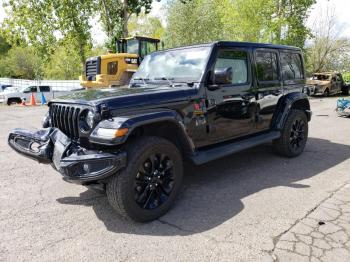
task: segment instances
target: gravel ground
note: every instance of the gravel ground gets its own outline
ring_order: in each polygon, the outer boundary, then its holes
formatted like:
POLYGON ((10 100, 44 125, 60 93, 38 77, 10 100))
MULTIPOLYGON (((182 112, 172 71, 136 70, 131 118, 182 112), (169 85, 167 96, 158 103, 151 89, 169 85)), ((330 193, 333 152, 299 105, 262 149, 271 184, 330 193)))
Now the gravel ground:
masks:
POLYGON ((50 166, 42 165, 21 156, 10 149, 6 141, 8 132, 13 128, 20 127, 31 129, 39 127, 47 108, 37 107, 0 107, 0 245, 0 261, 85 261, 89 260, 108 261, 125 261, 134 260, 141 261, 208 261, 212 260, 229 261, 269 261, 281 237, 327 199, 350 181, 350 119, 337 117, 334 111, 336 98, 318 99, 311 99, 311 104, 314 115, 311 123, 308 143, 304 153, 298 158, 288 159, 273 155, 270 143, 198 167, 188 166, 182 191, 173 209, 159 220, 145 224, 129 222, 117 216, 107 203, 106 197, 84 187, 66 183, 50 166))

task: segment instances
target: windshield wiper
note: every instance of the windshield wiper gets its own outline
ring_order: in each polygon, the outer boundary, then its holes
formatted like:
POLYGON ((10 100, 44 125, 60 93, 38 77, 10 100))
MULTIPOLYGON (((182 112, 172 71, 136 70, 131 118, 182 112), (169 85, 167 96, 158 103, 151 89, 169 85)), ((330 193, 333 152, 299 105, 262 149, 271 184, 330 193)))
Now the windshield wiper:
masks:
POLYGON ((174 82, 171 80, 174 80, 174 78, 169 78, 164 76, 162 77, 157 77, 153 79, 156 80, 163 80, 168 81, 168 82, 172 88, 174 86, 174 82))
MULTIPOLYGON (((139 77, 140 78, 135 78, 132 80, 141 81, 142 81, 143 85, 146 86, 147 86, 147 82, 145 81, 151 80, 149 78, 145 78, 139 77)), ((136 86, 137 84, 136 83, 132 83, 131 86, 136 86)))

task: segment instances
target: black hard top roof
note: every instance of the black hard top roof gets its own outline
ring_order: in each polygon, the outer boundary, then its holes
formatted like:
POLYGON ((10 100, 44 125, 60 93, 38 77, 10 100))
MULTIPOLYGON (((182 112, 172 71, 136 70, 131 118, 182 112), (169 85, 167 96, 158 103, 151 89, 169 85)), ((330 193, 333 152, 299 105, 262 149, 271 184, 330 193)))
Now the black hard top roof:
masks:
POLYGON ((213 42, 201 44, 198 44, 173 48, 167 50, 195 47, 208 46, 216 45, 220 47, 239 47, 258 48, 266 48, 281 49, 288 50, 301 51, 301 49, 297 47, 291 46, 282 45, 278 45, 266 43, 245 42, 231 41, 217 41, 213 42))

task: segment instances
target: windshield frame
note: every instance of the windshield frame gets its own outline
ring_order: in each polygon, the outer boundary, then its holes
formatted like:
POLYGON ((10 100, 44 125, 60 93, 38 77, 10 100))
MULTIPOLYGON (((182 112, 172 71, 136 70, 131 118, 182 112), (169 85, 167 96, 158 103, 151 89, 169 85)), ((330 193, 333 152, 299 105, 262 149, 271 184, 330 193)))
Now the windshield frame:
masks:
POLYGON ((148 57, 152 55, 156 55, 169 52, 174 52, 189 49, 208 48, 208 55, 203 61, 204 64, 203 71, 198 79, 189 79, 185 77, 184 78, 180 77, 168 76, 156 76, 155 79, 147 77, 140 79, 136 79, 140 77, 135 73, 132 78, 130 82, 130 87, 137 85, 137 86, 142 85, 144 86, 150 84, 169 84, 169 80, 175 84, 181 84, 179 83, 185 84, 202 83, 207 71, 210 66, 210 60, 212 56, 215 45, 211 44, 200 44, 202 45, 197 45, 181 47, 157 51, 145 56, 144 61, 148 57), (165 77, 165 79, 157 79, 157 78, 165 77))

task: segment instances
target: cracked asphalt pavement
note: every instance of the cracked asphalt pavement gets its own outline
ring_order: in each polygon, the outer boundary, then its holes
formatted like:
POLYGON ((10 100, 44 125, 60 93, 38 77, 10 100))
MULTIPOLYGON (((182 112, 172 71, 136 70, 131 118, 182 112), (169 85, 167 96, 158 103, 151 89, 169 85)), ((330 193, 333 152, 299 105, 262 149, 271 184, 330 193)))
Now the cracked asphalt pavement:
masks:
POLYGON ((42 107, 29 108, 0 106, 0 261, 165 261, 289 261, 337 261, 349 261, 346 253, 349 234, 350 132, 350 119, 337 117, 334 110, 337 98, 318 98, 310 100, 314 118, 310 124, 309 139, 304 153, 299 158, 289 159, 274 155, 270 144, 262 145, 198 167, 187 165, 185 171, 185 179, 182 190, 175 205, 170 212, 158 220, 145 224, 133 223, 120 218, 109 206, 105 196, 77 185, 66 183, 50 166, 39 164, 21 156, 10 149, 7 144, 7 135, 12 128, 19 127, 31 129, 39 128, 41 120, 47 109, 42 107))
POLYGON ((316 208, 287 231, 278 238, 276 242, 275 248, 272 253, 272 259, 276 261, 320 262, 325 261, 335 262, 350 261, 350 184, 346 184, 332 194, 316 208))

